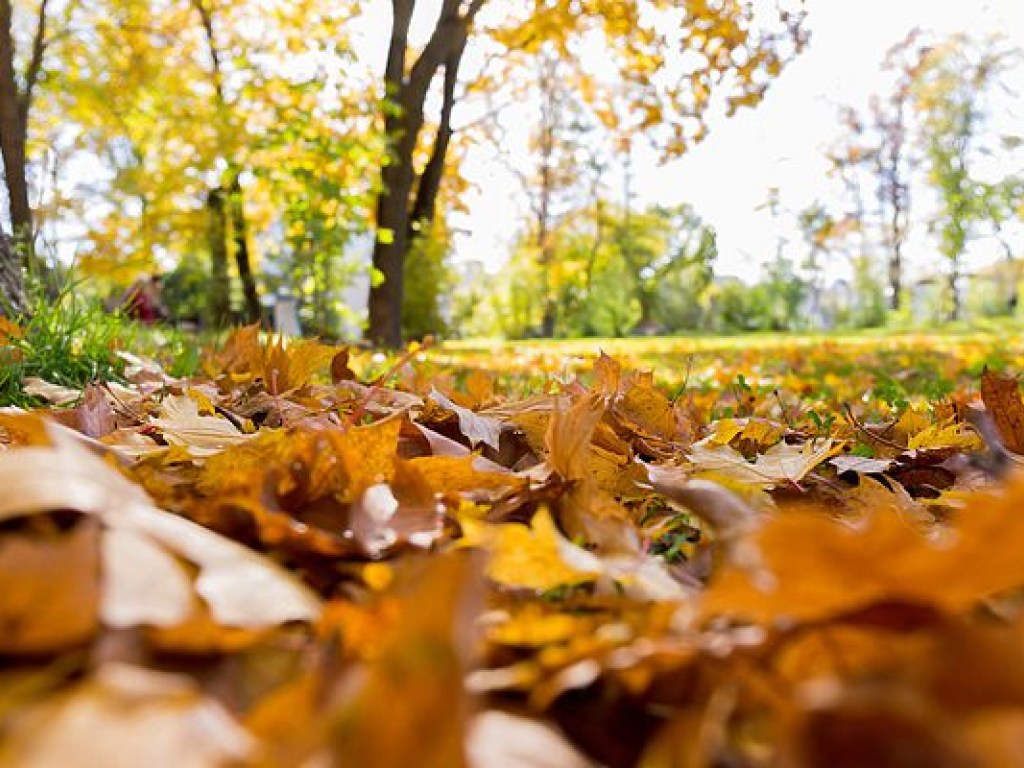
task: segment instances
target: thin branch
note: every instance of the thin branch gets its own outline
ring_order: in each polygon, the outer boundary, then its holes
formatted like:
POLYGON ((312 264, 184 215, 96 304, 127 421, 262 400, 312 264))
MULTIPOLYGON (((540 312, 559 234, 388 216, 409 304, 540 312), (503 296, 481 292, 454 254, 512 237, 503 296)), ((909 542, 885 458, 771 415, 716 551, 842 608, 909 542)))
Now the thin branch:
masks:
POLYGON ((37 20, 37 25, 32 44, 32 51, 25 75, 25 86, 19 98, 19 116, 24 126, 27 122, 27 117, 33 93, 41 72, 44 55, 47 44, 46 35, 47 4, 49 0, 41 0, 37 20))
POLYGON ((200 16, 202 26, 212 64, 212 75, 214 87, 220 108, 226 107, 226 99, 223 84, 223 76, 220 52, 216 42, 213 15, 202 0, 193 0, 192 4, 200 16))
POLYGON ((894 449, 899 450, 902 454, 908 448, 885 438, 871 430, 859 420, 853 413, 852 409, 848 403, 844 403, 843 406, 844 411, 850 423, 860 431, 873 440, 894 449))

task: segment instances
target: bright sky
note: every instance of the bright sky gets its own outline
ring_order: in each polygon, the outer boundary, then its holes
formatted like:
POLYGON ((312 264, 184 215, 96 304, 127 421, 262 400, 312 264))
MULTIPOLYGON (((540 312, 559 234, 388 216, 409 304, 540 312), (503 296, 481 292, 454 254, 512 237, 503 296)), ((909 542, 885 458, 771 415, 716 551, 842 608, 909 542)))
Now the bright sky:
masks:
MULTIPOLYGON (((887 49, 904 38, 915 26, 941 34, 961 31, 980 36, 996 32, 1018 36, 1024 46, 1024 0, 857 0, 807 0, 811 44, 771 87, 763 104, 713 126, 710 138, 683 159, 660 167, 652 156, 634 159, 634 188, 639 204, 690 202, 719 231, 719 273, 755 278, 758 266, 772 255, 779 230, 763 206, 771 186, 779 187, 784 207, 795 210, 830 194, 824 152, 841 130, 836 118, 837 104, 864 105, 873 92, 884 91, 888 79, 879 66, 887 49)), ((467 233, 456 240, 456 261, 481 260, 492 270, 500 267, 524 212, 515 179, 484 147, 471 155, 465 170, 478 189, 470 201, 470 215, 456 224, 467 233)), ((925 243, 910 246, 910 262, 919 270, 937 262, 925 243)))

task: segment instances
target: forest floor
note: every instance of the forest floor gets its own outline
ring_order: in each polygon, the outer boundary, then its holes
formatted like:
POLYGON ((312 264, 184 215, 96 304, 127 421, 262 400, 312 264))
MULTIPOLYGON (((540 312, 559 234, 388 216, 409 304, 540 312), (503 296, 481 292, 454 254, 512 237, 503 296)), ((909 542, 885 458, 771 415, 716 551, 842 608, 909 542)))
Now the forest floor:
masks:
MULTIPOLYGON (((511 343, 453 342, 392 356, 304 341, 285 343, 244 328, 188 365, 120 352, 101 364, 106 341, 69 343, 62 359, 32 346, 52 334, 0 323, 0 357, 21 407, 0 411, 0 765, 364 766, 661 766, 1015 765, 1024 754, 1024 403, 1015 374, 1024 368, 1024 339, 1003 328, 969 332, 761 336, 511 343), (40 375, 90 374, 78 385, 40 375)), ((140 335, 140 352, 164 353, 174 345, 140 335)))

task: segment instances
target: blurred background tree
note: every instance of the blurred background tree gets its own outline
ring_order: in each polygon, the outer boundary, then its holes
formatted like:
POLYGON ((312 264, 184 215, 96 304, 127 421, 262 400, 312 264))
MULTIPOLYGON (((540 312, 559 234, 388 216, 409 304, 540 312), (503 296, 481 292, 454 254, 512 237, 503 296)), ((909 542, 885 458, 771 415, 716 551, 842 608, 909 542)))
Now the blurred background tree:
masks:
POLYGON ((840 105, 840 137, 825 151, 833 190, 812 200, 774 194, 764 206, 784 234, 763 243, 740 280, 721 274, 720 234, 700 217, 700 200, 663 205, 642 190, 638 164, 683 156, 735 111, 757 105, 808 41, 803 14, 744 2, 599 1, 496 4, 487 0, 264 0, 25 0, 0 0, 0 133, 5 185, 0 277, 8 304, 24 306, 20 284, 29 268, 52 281, 73 263, 94 293, 114 298, 143 273, 164 272, 164 295, 176 320, 211 327, 269 319, 274 301, 295 299, 303 328, 323 336, 359 335, 387 345, 428 335, 581 336, 881 325, 1017 313, 1024 227, 1024 146, 1005 108, 1022 65, 1019 47, 1005 39, 911 33, 880 61, 889 84, 860 105, 840 105), (483 151, 504 161, 519 209, 483 210, 475 202, 492 179, 478 173, 483 151), (464 222, 498 217, 519 233, 487 253, 466 254, 464 222), (930 272, 908 267, 907 252, 942 254, 930 272), (980 252, 998 255, 983 267, 971 267, 980 252))

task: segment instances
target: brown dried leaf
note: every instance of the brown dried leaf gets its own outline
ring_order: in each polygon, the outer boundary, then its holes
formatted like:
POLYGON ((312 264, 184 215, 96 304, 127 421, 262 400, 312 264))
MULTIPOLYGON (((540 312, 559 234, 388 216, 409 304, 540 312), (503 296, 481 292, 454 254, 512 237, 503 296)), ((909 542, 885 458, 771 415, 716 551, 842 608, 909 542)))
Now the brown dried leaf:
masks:
POLYGON ((737 481, 769 489, 785 483, 796 484, 815 467, 836 453, 838 446, 830 440, 822 439, 798 445, 779 443, 757 456, 754 462, 750 462, 740 453, 728 445, 715 445, 704 442, 693 445, 690 449, 688 458, 698 470, 716 473, 730 477, 737 481))
POLYGON ((454 413, 458 418, 460 430, 467 438, 474 447, 482 443, 497 451, 500 447, 500 438, 503 427, 501 422, 495 418, 479 415, 467 408, 457 405, 434 388, 428 397, 440 406, 454 413))
POLYGON ((837 522, 825 512, 784 514, 767 522, 754 537, 768 578, 755 578, 742 568, 728 567, 715 576, 705 596, 702 611, 705 617, 721 614, 739 615, 762 623, 817 620, 886 600, 915 601, 953 612, 965 610, 989 595, 1024 585, 1024 517, 1018 513, 1024 503, 1024 479, 1018 478, 1003 493, 970 495, 950 530, 923 531, 894 506, 878 508, 858 526, 837 522))
POLYGON ((523 488, 528 485, 528 481, 507 471, 481 470, 477 465, 478 456, 467 455, 459 458, 439 456, 421 457, 410 460, 411 467, 420 473, 436 494, 463 494, 472 500, 482 500, 489 499, 508 492, 523 488))
POLYGON ((0 600, 0 653, 51 653, 81 645, 92 637, 99 625, 100 583, 100 529, 97 520, 86 518, 77 520, 69 531, 23 531, 0 534, 0 600))
POLYGON ((23 391, 28 395, 40 398, 58 406, 68 405, 78 401, 82 394, 81 390, 51 383, 39 377, 27 377, 23 383, 23 391))
POLYGON ((1019 383, 1016 377, 1002 376, 993 371, 987 369, 982 373, 981 386, 981 395, 986 408, 994 420, 1003 444, 1009 450, 1018 454, 1024 454, 1024 401, 1021 396, 1019 383))
POLYGON ((95 385, 90 385, 84 391, 81 404, 76 408, 78 430, 92 438, 101 438, 113 432, 116 427, 116 421, 113 409, 108 401, 106 393, 102 387, 95 385))

